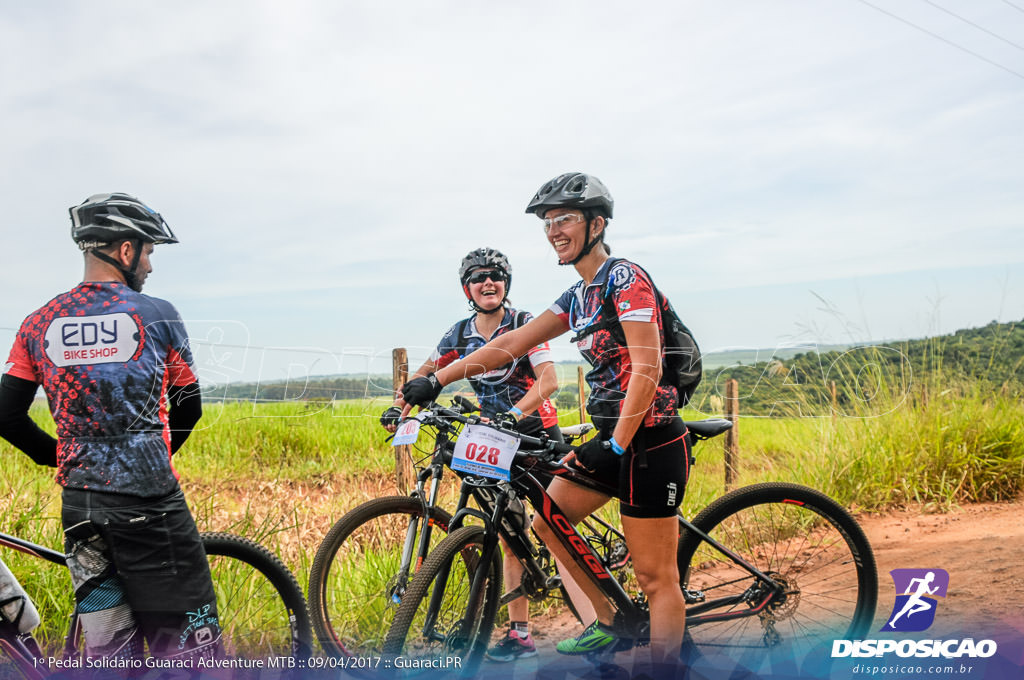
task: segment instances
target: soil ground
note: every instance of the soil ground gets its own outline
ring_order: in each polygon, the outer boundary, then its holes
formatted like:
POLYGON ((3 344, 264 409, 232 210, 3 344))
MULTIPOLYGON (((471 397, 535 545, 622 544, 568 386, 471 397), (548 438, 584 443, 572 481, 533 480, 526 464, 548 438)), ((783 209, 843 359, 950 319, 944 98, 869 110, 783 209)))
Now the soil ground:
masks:
MULTIPOLYGON (((940 603, 934 625, 929 630, 929 636, 937 637, 959 635, 967 631, 976 639, 1006 634, 1008 629, 1016 630, 1024 639, 1024 501, 1011 503, 987 503, 967 505, 943 514, 927 514, 916 508, 874 515, 863 514, 856 517, 867 534, 875 553, 879 577, 879 596, 874 630, 881 628, 892 611, 896 593, 888 571, 899 568, 940 568, 950 573, 949 593, 940 603)), ((551 649, 558 640, 578 634, 580 629, 569 613, 536 624, 534 634, 540 649, 551 649)))

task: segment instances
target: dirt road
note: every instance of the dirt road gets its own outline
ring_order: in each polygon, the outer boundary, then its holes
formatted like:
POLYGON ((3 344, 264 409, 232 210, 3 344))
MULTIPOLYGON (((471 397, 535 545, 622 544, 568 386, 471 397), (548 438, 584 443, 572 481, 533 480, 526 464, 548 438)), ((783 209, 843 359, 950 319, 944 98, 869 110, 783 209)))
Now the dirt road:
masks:
POLYGON ((858 518, 868 535, 878 562, 879 581, 878 628, 891 611, 895 596, 893 583, 887 572, 897 568, 941 568, 950 573, 949 593, 939 604, 934 625, 929 631, 939 635, 949 632, 973 631, 976 635, 1005 631, 1008 622, 1024 630, 1024 502, 999 504, 974 504, 943 514, 922 514, 915 509, 879 516, 862 516, 858 518))
MULTIPOLYGON (((881 628, 892 611, 895 596, 894 585, 888 571, 899 568, 940 568, 950 573, 949 595, 940 602, 934 625, 928 631, 938 637, 969 632, 978 639, 1006 632, 1011 627, 1024 635, 1024 502, 975 504, 961 507, 949 513, 927 514, 916 508, 879 515, 859 515, 858 520, 868 535, 876 556, 879 578, 879 597, 874 630, 881 628)), ((566 614, 540 626, 535 637, 545 646, 579 631, 571 615, 566 614)))

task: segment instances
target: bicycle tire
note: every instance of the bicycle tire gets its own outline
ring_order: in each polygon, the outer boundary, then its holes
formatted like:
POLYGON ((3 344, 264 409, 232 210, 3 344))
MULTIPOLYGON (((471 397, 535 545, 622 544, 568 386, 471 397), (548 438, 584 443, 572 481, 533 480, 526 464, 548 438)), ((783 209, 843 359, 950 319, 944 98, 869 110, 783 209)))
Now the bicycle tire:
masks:
MULTIPOLYGON (((354 656, 365 657, 378 656, 398 604, 392 596, 400 598, 409 582, 398 574, 401 553, 411 520, 418 522, 424 517, 422 501, 410 496, 394 496, 371 500, 349 511, 332 526, 321 543, 314 558, 309 579, 309 599, 312 622, 321 646, 328 655, 339 658, 354 656), (384 550, 374 552, 368 548, 375 540, 384 550)), ((451 517, 447 511, 435 506, 428 512, 434 529, 441 529, 431 539, 431 549, 447 536, 451 517)), ((418 541, 422 529, 418 528, 414 539, 418 541)), ((359 669, 353 669, 353 674, 360 675, 359 669)))
MULTIPOLYGON (((873 552, 862 529, 845 509, 817 490, 791 483, 764 483, 737 489, 712 502, 692 521, 695 526, 788 588, 782 599, 768 604, 760 613, 742 618, 687 624, 688 636, 700 654, 722 654, 754 670, 766 670, 777 664, 808 664, 828 653, 833 640, 861 638, 871 625, 877 603, 878 579, 873 552)), ((702 592, 707 599, 740 595, 756 585, 757 579, 688 530, 682 533, 677 553, 682 587, 702 592)), ((720 615, 751 608, 752 604, 746 601, 722 607, 712 613, 720 615)))
POLYGON ((218 603, 218 615, 221 625, 223 651, 228 658, 258 658, 262 659, 286 657, 305 660, 312 654, 312 631, 305 600, 300 586, 287 566, 276 556, 258 543, 236 535, 217 532, 205 532, 200 534, 209 561, 218 603))
POLYGON ((487 571, 482 601, 474 611, 468 611, 468 599, 472 585, 471 579, 482 553, 485 531, 481 526, 468 526, 455 530, 431 552, 405 594, 385 641, 383 656, 393 664, 400 655, 406 663, 403 669, 394 665, 391 670, 400 675, 413 675, 428 669, 432 677, 440 671, 463 677, 472 677, 482 660, 489 643, 502 590, 502 571, 500 551, 496 549, 487 571), (444 577, 443 599, 436 615, 436 623, 425 633, 424 623, 435 593, 435 585, 444 577), (468 633, 460 629, 465 621, 472 622, 468 633))

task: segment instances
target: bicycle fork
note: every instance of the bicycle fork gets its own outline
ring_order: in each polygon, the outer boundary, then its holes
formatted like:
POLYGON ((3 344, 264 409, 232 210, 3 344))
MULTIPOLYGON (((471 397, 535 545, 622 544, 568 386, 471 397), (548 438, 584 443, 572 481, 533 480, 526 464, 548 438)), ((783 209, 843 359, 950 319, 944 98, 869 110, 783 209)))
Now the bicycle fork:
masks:
POLYGON ((420 568, 428 550, 434 522, 431 517, 431 509, 436 507, 443 467, 435 466, 421 471, 414 494, 420 501, 422 512, 422 518, 410 517, 402 552, 398 576, 390 594, 390 598, 393 604, 398 605, 403 597, 411 575, 420 568), (424 489, 428 473, 431 479, 429 493, 424 497, 424 489), (415 565, 412 564, 415 556, 415 565))
MULTIPOLYGON (((477 614, 482 608, 485 595, 485 584, 491 564, 498 546, 498 532, 491 529, 500 525, 509 501, 508 489, 501 488, 495 501, 493 514, 490 518, 484 517, 486 528, 480 556, 475 565, 473 557, 464 555, 467 571, 472 571, 472 577, 467 604, 459 622, 457 631, 451 631, 446 635, 436 630, 435 626, 454 559, 443 566, 434 584, 423 628, 424 635, 432 640, 443 641, 447 636, 460 646, 470 638, 472 626, 477 614)), ((460 495, 459 510, 464 509, 469 495, 468 487, 464 485, 460 495)), ((453 529, 460 524, 461 512, 457 512, 456 517, 453 521, 453 529)), ((481 515, 471 511, 467 514, 481 515)))

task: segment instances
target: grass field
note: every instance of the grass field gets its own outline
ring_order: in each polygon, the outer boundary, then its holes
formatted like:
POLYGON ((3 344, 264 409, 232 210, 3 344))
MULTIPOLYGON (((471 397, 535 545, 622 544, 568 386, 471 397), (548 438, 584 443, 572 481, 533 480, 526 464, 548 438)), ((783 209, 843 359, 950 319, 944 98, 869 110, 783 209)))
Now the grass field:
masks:
MULTIPOLYGON (((886 410, 873 409, 871 415, 834 418, 740 418, 740 484, 774 480, 793 481, 817 488, 856 511, 872 511, 911 502, 930 504, 936 510, 971 501, 1011 499, 1020 494, 1024 478, 1024 408, 1016 394, 993 392, 975 383, 946 386, 923 386, 886 410)), ((367 499, 397 493, 393 480, 394 456, 377 421, 384 401, 357 401, 328 403, 208 403, 199 428, 174 460, 201 529, 240 533, 268 546, 286 560, 304 587, 314 552, 330 525, 346 511, 367 499)), ((0 441, 0 530, 48 546, 60 548, 59 495, 50 470, 38 468, 26 457, 0 441)), ((51 644, 59 638, 72 604, 69 578, 63 570, 6 550, 0 556, 21 579, 44 616, 43 638, 51 644)), ((713 440, 699 445, 683 508, 690 516, 723 491, 722 444, 713 440)), ((52 431, 52 421, 39 404, 32 415, 52 431)), ((564 424, 575 422, 576 415, 567 413, 564 424)))

